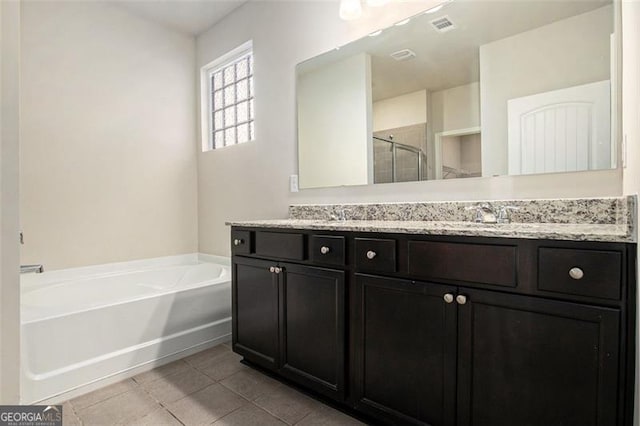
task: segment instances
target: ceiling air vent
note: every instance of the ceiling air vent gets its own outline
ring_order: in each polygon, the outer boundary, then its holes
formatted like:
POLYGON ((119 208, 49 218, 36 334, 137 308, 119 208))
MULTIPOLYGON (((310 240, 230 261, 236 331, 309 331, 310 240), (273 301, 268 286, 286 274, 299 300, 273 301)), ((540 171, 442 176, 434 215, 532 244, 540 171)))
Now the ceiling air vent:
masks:
POLYGON ((410 59, 416 57, 416 53, 409 49, 404 49, 391 53, 390 56, 397 61, 402 61, 410 59))
POLYGON ((455 24, 450 20, 448 16, 444 16, 433 20, 430 22, 434 29, 439 32, 442 33, 449 31, 450 31, 456 28, 455 24))

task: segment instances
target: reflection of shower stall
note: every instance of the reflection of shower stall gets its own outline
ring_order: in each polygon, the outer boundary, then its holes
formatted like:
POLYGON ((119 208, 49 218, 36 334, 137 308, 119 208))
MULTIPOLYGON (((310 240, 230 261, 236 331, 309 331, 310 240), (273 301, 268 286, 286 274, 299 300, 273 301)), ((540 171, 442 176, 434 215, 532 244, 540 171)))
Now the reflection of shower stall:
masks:
POLYGON ((418 181, 424 179, 424 169, 426 162, 426 158, 424 152, 420 149, 416 147, 373 136, 373 142, 374 164, 374 183, 384 183, 399 182, 418 181))

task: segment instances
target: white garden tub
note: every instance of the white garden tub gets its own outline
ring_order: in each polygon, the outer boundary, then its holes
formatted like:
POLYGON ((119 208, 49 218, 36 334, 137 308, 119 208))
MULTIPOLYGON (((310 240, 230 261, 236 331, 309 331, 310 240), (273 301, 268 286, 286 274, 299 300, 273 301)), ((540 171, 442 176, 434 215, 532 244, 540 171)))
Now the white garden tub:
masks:
POLYGON ((203 348, 229 340, 231 333, 231 277, 228 258, 192 254, 186 255, 25 275, 21 276, 22 365, 21 401, 28 404, 52 399, 75 390, 90 390, 92 384, 107 383, 109 378, 121 378, 155 366, 203 348))

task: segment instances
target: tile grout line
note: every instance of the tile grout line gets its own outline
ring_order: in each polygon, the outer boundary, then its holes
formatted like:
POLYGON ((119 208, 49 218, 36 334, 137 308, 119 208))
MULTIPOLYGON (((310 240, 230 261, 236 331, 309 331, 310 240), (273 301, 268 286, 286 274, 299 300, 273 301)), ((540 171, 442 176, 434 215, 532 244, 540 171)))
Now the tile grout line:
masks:
MULTIPOLYGON (((220 381, 219 384, 226 389, 239 396, 247 401, 252 405, 262 411, 266 413, 270 416, 284 423, 284 424, 291 425, 287 421, 283 419, 272 413, 265 408, 257 404, 255 401, 263 395, 261 395, 252 400, 239 393, 232 389, 227 386, 220 381)), ((239 371, 227 377, 227 379, 241 372, 239 371)), ((283 386, 280 382, 277 386, 283 386)), ((307 414, 308 416, 311 412, 307 414)), ((237 408, 239 409, 243 407, 237 408)), ((225 415, 223 418, 227 416, 225 415)), ((217 421, 221 419, 215 420, 217 421)), ((233 410, 236 411, 238 410, 233 410)))
POLYGON ((72 415, 76 418, 81 425, 84 425, 84 423, 76 411, 75 407, 73 405, 70 400, 68 401, 67 401, 71 410, 72 415))
MULTIPOLYGON (((265 408, 252 401, 251 400, 251 404, 263 411, 267 413, 269 415, 275 418, 285 424, 291 426, 293 426, 293 424, 291 424, 284 419, 272 413, 265 408)), ((308 413, 307 415, 310 414, 312 413, 308 413)))
MULTIPOLYGON (((109 396, 105 398, 92 403, 82 408, 77 408, 73 404, 73 400, 81 397, 101 390, 107 387, 112 386, 116 384, 123 383, 129 380, 133 380, 133 378, 129 378, 95 390, 86 394, 80 395, 77 397, 63 402, 67 402, 73 406, 74 413, 79 416, 77 411, 82 411, 94 406, 100 403, 104 402, 121 395, 128 392, 132 391, 134 389, 129 389, 109 396)), ((142 387, 138 383, 134 381, 138 387, 142 387)))
POLYGON ((167 407, 163 406, 163 408, 167 413, 168 411, 169 415, 178 421, 179 424, 184 426, 186 424, 183 422, 173 413, 167 407))
POLYGON ((235 409, 221 417, 208 424, 211 425, 212 425, 221 420, 222 420, 235 412, 246 406, 246 404, 243 405, 235 409))
MULTIPOLYGON (((238 394, 219 382, 238 373, 237 371, 230 375, 219 380, 213 377, 208 374, 195 364, 187 360, 189 356, 155 368, 104 387, 93 390, 93 391, 62 402, 61 404, 68 403, 72 414, 83 426, 85 422, 79 414, 80 411, 85 411, 90 408, 137 389, 141 389, 143 393, 150 397, 158 406, 157 408, 163 409, 182 424, 185 424, 175 416, 166 405, 153 396, 147 388, 147 386, 158 381, 175 375, 182 374, 180 371, 165 375, 146 381, 139 381, 136 376, 162 368, 163 366, 181 362, 185 364, 187 368, 201 374, 212 381, 208 386, 186 395, 174 402, 187 398, 193 394, 214 384, 220 383, 223 387, 242 397, 249 402, 251 401, 238 394), (76 407, 72 401, 77 398, 102 390, 109 386, 127 382, 131 381, 133 387, 98 400, 88 405, 81 408, 76 407)), ((207 362, 233 352, 230 347, 223 344, 227 349, 207 360, 207 362)), ((155 410, 152 410, 139 418, 143 418, 155 410)))
POLYGON ((314 410, 312 410, 306 415, 304 417, 293 424, 294 426, 299 424, 314 413, 314 410))
MULTIPOLYGON (((179 424, 184 426, 185 424, 175 415, 171 411, 164 403, 159 400, 154 396, 143 386, 140 383, 139 386, 143 391, 145 393, 158 404, 160 408, 168 413, 172 417, 177 420, 179 424)), ((141 419, 152 413, 152 411, 139 418, 141 419)), ((154 382, 165 377, 161 377, 157 379, 149 382, 150 383, 154 382)), ((185 396, 181 399, 185 398, 191 395, 191 394, 185 396)), ((174 374, 179 374, 178 372, 174 374)))

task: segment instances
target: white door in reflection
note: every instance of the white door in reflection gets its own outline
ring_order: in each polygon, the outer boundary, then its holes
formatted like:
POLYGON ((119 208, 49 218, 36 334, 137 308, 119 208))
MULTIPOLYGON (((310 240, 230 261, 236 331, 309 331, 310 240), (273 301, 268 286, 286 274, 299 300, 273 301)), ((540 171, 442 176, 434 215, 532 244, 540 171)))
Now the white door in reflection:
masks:
POLYGON ((597 82, 508 100, 509 175, 528 174, 604 169, 615 167, 615 154, 612 150, 611 135, 610 80, 597 82))

